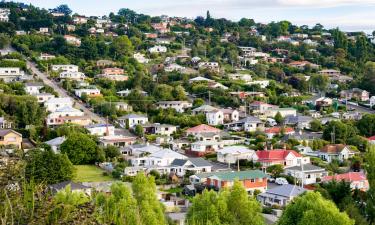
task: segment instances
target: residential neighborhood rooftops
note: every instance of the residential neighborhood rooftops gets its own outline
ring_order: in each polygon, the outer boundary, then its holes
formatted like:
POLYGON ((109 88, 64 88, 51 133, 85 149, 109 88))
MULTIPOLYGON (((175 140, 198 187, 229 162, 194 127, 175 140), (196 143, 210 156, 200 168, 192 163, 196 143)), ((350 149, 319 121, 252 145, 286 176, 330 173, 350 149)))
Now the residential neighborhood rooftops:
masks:
POLYGON ((216 177, 220 179, 220 180, 233 181, 238 179, 239 180, 249 179, 264 178, 268 177, 269 176, 259 170, 249 170, 245 171, 241 171, 223 172, 217 172, 207 177, 216 177))
POLYGON ((341 144, 328 144, 330 145, 326 145, 319 151, 327 153, 336 153, 341 152, 346 146, 347 148, 347 145, 341 144))
POLYGON ((286 185, 282 185, 275 188, 270 189, 265 192, 268 194, 272 194, 280 196, 290 197, 294 197, 299 195, 303 193, 308 190, 301 187, 295 185, 287 184, 286 185))
POLYGON ((297 157, 302 157, 300 154, 293 150, 285 150, 277 149, 275 150, 266 150, 256 151, 256 153, 259 159, 259 161, 265 161, 282 160, 284 159, 288 156, 286 155, 292 154, 297 157))
POLYGON ((186 164, 189 160, 194 166, 201 167, 207 167, 212 166, 212 164, 202 158, 188 158, 186 159, 175 159, 172 163, 172 167, 173 165, 178 166, 182 166, 186 164))
POLYGON ((294 170, 307 172, 310 171, 315 171, 324 170, 324 168, 320 167, 310 164, 303 164, 300 166, 289 167, 288 170, 294 170))
POLYGON ((343 180, 347 182, 358 181, 366 180, 367 179, 365 174, 361 172, 351 172, 343 174, 338 174, 331 176, 327 176, 323 177, 322 181, 325 182, 331 181, 334 180, 339 181, 343 180))
POLYGON ((221 132, 221 130, 217 128, 204 124, 203 124, 187 129, 186 132, 189 133, 217 133, 221 132))

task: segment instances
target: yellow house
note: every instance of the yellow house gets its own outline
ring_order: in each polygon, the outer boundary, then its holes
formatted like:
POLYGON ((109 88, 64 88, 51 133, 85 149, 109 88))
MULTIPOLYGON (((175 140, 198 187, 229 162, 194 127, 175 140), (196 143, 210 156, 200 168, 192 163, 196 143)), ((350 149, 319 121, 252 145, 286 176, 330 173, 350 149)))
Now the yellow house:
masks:
POLYGON ((17 146, 20 150, 22 143, 22 134, 10 129, 0 129, 0 146, 7 146, 12 145, 17 146))

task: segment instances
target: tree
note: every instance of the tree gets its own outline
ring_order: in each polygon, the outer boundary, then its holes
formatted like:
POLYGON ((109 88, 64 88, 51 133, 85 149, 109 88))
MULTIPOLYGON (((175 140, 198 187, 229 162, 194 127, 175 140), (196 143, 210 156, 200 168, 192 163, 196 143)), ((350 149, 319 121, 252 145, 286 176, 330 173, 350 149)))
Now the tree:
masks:
POLYGON ((270 173, 273 178, 276 178, 280 176, 280 175, 283 171, 283 166, 279 164, 275 164, 277 165, 273 165, 266 168, 268 169, 266 169, 268 173, 270 173))
POLYGON ((278 112, 277 113, 274 118, 277 123, 280 124, 284 121, 284 119, 281 114, 282 113, 278 112))
POLYGON ((25 175, 28 180, 33 180, 37 183, 55 184, 64 181, 71 180, 74 176, 75 169, 74 169, 73 165, 69 160, 66 154, 55 154, 49 149, 42 150, 36 149, 28 152, 26 158, 26 162, 25 175))
POLYGON ((156 194, 156 188, 155 181, 153 176, 147 178, 144 173, 138 173, 133 182, 132 185, 134 196, 138 204, 138 208, 141 222, 141 224, 154 225, 162 225, 166 223, 164 216, 163 208, 161 204, 157 199, 156 194))
POLYGON ((70 134, 66 140, 60 147, 61 153, 66 153, 72 163, 76 165, 87 164, 91 164, 97 161, 98 160, 100 151, 95 142, 91 137, 85 134, 77 132, 70 134))
POLYGON ((368 215, 368 219, 371 225, 375 222, 375 146, 371 146, 367 153, 365 158, 367 162, 366 163, 365 169, 367 173, 367 178, 369 183, 369 187, 370 187, 367 193, 367 199, 366 210, 368 215))
POLYGON ((187 99, 185 89, 180 85, 179 85, 174 88, 172 93, 175 100, 185 100, 187 99))
POLYGON ((9 45, 10 43, 10 39, 8 35, 3 33, 0 33, 0 49, 2 49, 9 45))
POLYGON ((72 10, 67 6, 69 5, 63 4, 61 5, 60 5, 53 10, 56 12, 62 13, 66 15, 70 15, 72 12, 72 10))
POLYGON ((258 202, 253 197, 249 197, 241 182, 235 180, 233 187, 229 190, 224 190, 217 193, 211 190, 211 191, 204 190, 203 193, 194 197, 192 204, 187 213, 187 220, 189 224, 249 224, 260 225, 265 223, 261 215, 261 208, 258 202))
POLYGON ((315 132, 320 131, 321 131, 322 127, 323 127, 321 122, 319 120, 315 119, 310 122, 310 126, 311 130, 315 132))
POLYGON ((323 139, 328 140, 326 141, 331 141, 332 137, 333 132, 334 133, 335 139, 335 143, 341 143, 345 144, 347 143, 349 138, 354 137, 357 133, 357 129, 349 124, 342 123, 341 121, 331 121, 325 128, 323 132, 323 139))
POLYGON ((349 218, 345 212, 340 212, 333 202, 330 201, 323 198, 320 193, 316 192, 308 192, 305 194, 295 199, 294 203, 292 203, 287 206, 278 223, 280 225, 321 225, 323 220, 325 225, 354 225, 354 221, 349 218))
POLYGON ((314 89, 320 92, 324 92, 327 88, 329 83, 328 80, 327 76, 326 76, 319 74, 315 74, 311 76, 310 81, 311 84, 314 89))
POLYGON ((116 59, 120 58, 124 56, 131 56, 133 51, 133 47, 132 43, 126 35, 124 35, 114 39, 112 43, 110 48, 111 52, 114 56, 116 59))
POLYGON ((121 152, 120 154, 119 148, 115 146, 110 145, 108 146, 104 149, 106 159, 107 158, 116 158, 116 157, 120 156, 121 152))
POLYGON ((367 62, 365 65, 363 77, 363 79, 361 83, 361 88, 362 88, 372 93, 373 94, 375 94, 375 85, 373 85, 375 82, 375 62, 367 62))
POLYGON ((142 126, 138 124, 139 125, 136 125, 134 130, 135 134, 139 137, 143 137, 144 133, 144 130, 142 126))
POLYGON ((357 123, 357 127, 359 131, 360 134, 366 137, 369 137, 375 135, 375 114, 365 114, 357 123))

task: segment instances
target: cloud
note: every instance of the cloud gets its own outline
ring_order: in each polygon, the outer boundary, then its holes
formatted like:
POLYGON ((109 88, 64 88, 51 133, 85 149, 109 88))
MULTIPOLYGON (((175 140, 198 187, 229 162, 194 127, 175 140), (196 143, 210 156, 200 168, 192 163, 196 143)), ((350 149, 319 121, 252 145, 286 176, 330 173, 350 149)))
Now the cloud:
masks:
POLYGON ((282 6, 286 6, 309 7, 315 7, 319 8, 332 7, 344 6, 349 5, 375 5, 375 0, 276 0, 277 4, 281 5, 282 6))

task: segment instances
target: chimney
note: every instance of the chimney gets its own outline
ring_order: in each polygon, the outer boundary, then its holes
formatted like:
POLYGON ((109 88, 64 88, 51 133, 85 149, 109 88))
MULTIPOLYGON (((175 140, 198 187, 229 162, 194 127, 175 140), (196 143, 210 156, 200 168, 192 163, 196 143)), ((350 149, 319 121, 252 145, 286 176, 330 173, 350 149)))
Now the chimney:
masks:
POLYGON ((271 150, 273 150, 273 144, 271 144, 270 149, 271 150))
POLYGON ((267 148, 267 144, 266 142, 264 150, 267 151, 268 149, 267 148))
POLYGON ((283 149, 286 150, 286 145, 285 143, 283 149))

